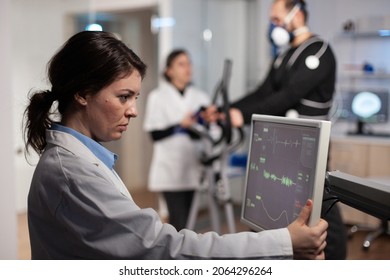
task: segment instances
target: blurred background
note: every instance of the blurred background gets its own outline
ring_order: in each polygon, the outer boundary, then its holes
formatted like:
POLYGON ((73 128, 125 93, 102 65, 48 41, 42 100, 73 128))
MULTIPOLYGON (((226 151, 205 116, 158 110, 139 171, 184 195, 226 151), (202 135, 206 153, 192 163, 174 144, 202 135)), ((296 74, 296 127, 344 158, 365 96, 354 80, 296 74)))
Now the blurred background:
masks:
MULTIPOLYGON (((148 71, 142 87, 141 97, 138 104, 139 117, 133 121, 128 131, 121 140, 106 145, 120 156, 116 169, 132 192, 146 189, 148 170, 152 152, 151 140, 142 128, 145 98, 149 91, 158 85, 166 55, 174 48, 179 47, 187 49, 191 55, 194 73, 194 84, 212 95, 222 74, 224 60, 229 57, 233 62, 232 77, 229 89, 230 99, 234 100, 250 91, 263 79, 269 68, 271 60, 271 49, 268 39, 269 9, 273 0, 42 0, 0 0, 0 110, 1 152, 0 217, 2 236, 0 243, 0 259, 17 259, 18 235, 17 216, 26 213, 29 185, 37 158, 29 157, 31 165, 26 161, 21 130, 23 113, 30 89, 44 89, 48 87, 45 77, 47 63, 57 49, 74 33, 90 28, 98 28, 115 33, 148 64, 148 71)), ((390 142, 390 138, 352 140, 345 136, 356 129, 358 117, 348 115, 351 94, 368 90, 377 94, 384 103, 377 119, 364 120, 370 132, 382 134, 390 133, 390 128, 388 116, 390 81, 390 0, 330 0, 326 1, 308 0, 309 19, 308 24, 312 31, 330 42, 337 59, 337 90, 331 117, 333 123, 332 138, 334 142, 333 161, 334 167, 362 177, 379 176, 390 176, 390 142), (355 162, 351 156, 357 157, 355 162)), ((361 217, 355 222, 362 222, 361 217)))

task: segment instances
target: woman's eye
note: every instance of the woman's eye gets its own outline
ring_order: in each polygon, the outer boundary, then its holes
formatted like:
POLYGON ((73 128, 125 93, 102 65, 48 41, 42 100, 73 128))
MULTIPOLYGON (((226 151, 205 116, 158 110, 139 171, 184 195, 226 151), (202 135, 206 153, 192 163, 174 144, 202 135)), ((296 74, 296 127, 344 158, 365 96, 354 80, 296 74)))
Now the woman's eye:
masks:
POLYGON ((131 99, 131 100, 135 100, 138 99, 139 93, 138 94, 132 93, 128 93, 130 94, 124 94, 119 96, 120 101, 122 102, 126 102, 131 99))
POLYGON ((121 101, 125 102, 126 101, 128 100, 130 96, 128 95, 123 95, 119 97, 121 101))

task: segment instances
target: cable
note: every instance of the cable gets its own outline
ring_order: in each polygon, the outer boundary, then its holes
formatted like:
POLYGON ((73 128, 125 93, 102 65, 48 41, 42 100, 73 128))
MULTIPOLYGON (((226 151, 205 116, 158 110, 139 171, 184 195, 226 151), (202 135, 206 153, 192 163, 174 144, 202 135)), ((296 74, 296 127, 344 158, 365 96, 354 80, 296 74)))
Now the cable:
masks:
MULTIPOLYGON (((332 201, 333 199, 333 201, 330 205, 326 210, 324 214, 324 216, 326 216, 334 205, 341 200, 336 196, 333 195, 323 199, 323 202, 332 201)), ((329 173, 327 172, 325 179, 325 193, 329 195, 331 190, 331 185, 329 179, 329 173)))
POLYGON ((337 198, 329 198, 331 199, 327 199, 329 200, 333 199, 334 200, 331 204, 326 210, 324 214, 324 216, 326 216, 334 205, 338 202, 341 201, 337 198))

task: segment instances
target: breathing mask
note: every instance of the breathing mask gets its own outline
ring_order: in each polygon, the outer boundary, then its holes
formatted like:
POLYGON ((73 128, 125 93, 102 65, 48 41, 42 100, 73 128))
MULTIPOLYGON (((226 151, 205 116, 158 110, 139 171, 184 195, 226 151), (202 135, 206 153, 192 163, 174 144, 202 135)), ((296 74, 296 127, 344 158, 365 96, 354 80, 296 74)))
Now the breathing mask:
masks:
POLYGON ((280 47, 284 47, 286 46, 293 40, 294 36, 293 32, 291 32, 287 31, 286 27, 292 20, 296 14, 300 9, 300 5, 296 4, 293 8, 287 15, 284 21, 284 22, 283 26, 278 26, 271 22, 269 30, 269 35, 271 42, 276 48, 280 47))

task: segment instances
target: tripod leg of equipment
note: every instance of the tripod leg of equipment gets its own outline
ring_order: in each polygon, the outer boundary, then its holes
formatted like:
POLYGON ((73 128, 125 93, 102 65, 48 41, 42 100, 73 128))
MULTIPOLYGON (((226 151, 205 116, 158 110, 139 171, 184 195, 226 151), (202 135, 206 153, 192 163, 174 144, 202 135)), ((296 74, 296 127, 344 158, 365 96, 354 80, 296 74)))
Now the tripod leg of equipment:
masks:
POLYGON ((190 211, 189 216, 187 222, 186 228, 191 229, 189 230, 194 230, 196 221, 198 214, 201 196, 202 195, 202 191, 201 190, 197 190, 194 195, 193 201, 192 202, 190 211))
POLYGON ((207 196, 208 198, 208 204, 211 222, 211 224, 212 230, 220 234, 221 232, 221 227, 219 217, 219 212, 217 203, 213 195, 211 194, 207 196))
POLYGON ((219 190, 220 191, 222 192, 223 196, 222 200, 224 205, 225 213, 226 220, 228 227, 230 233, 235 233, 236 231, 236 227, 234 219, 234 212, 232 200, 231 201, 230 187, 227 180, 228 180, 226 174, 222 174, 223 179, 220 181, 219 190))
POLYGON ((198 217, 202 194, 207 196, 207 202, 208 210, 210 217, 210 221, 212 230, 220 234, 221 230, 219 212, 217 200, 215 196, 215 182, 214 173, 211 168, 206 168, 205 173, 206 177, 202 181, 201 185, 197 191, 195 192, 190 211, 186 226, 187 229, 194 230, 196 223, 198 217))
POLYGON ((367 235, 363 243, 363 249, 368 250, 374 240, 383 234, 387 234, 388 232, 388 225, 386 220, 383 220, 379 228, 367 235))
POLYGON ((226 215, 229 232, 230 233, 235 233, 236 231, 236 226, 234 220, 234 213, 233 206, 231 202, 227 202, 225 205, 225 213, 226 215))
POLYGON ((225 214, 226 220, 228 227, 229 233, 235 233, 236 231, 236 227, 234 217, 234 212, 233 205, 231 197, 230 187, 228 179, 226 161, 227 163, 227 155, 225 152, 222 157, 221 164, 221 178, 217 184, 217 185, 220 201, 222 201, 224 205, 225 214))
POLYGON ((221 228, 219 214, 218 206, 215 189, 215 183, 214 172, 211 167, 207 170, 208 182, 209 180, 208 197, 207 195, 208 201, 208 205, 211 222, 212 230, 218 233, 221 233, 221 228))

